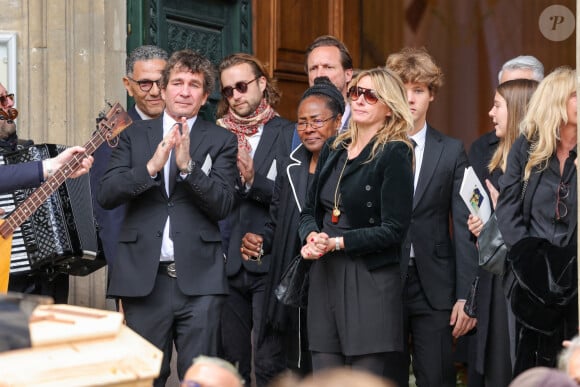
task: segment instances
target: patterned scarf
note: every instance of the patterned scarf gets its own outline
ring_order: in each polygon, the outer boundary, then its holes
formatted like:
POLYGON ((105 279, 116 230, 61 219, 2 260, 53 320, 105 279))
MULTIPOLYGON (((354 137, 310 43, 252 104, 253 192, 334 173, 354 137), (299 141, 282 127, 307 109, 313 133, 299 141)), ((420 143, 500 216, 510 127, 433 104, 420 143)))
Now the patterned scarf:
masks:
POLYGON ((217 120, 217 124, 227 129, 237 135, 239 147, 248 151, 251 152, 251 146, 247 140, 246 136, 251 136, 257 133, 260 125, 263 125, 278 115, 272 107, 263 98, 255 111, 251 114, 245 117, 241 117, 238 115, 230 108, 225 116, 217 120))

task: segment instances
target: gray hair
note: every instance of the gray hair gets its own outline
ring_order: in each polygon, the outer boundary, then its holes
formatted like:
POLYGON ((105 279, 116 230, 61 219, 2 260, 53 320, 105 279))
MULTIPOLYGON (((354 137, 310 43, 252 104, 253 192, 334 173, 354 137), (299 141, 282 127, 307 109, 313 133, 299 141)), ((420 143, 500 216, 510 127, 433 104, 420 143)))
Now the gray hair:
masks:
POLYGON ((199 364, 214 365, 223 369, 227 371, 233 375, 240 383, 240 387, 244 385, 245 381, 241 376, 236 367, 229 362, 225 360, 218 357, 213 357, 201 355, 194 358, 192 364, 195 365, 199 364))
POLYGON ((143 45, 134 49, 127 58, 126 63, 126 75, 132 76, 135 63, 139 61, 144 61, 156 59, 160 59, 166 61, 168 60, 168 53, 163 49, 159 47, 151 45, 143 45))
POLYGON ((544 77, 544 67, 542 63, 535 57, 530 55, 523 55, 511 59, 504 63, 498 75, 498 80, 502 81, 501 80, 504 70, 531 70, 533 74, 531 79, 541 82, 544 77))
POLYGON ((580 336, 575 336, 570 342, 570 344, 562 350, 559 356, 558 361, 558 368, 563 371, 567 373, 568 364, 572 356, 576 351, 580 350, 580 336))

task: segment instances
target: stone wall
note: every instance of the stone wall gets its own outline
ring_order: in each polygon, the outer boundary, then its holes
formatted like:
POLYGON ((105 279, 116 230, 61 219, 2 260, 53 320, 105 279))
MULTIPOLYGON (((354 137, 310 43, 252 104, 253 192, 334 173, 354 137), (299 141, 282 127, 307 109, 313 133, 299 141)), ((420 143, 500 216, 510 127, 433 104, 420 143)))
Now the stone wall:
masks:
MULTIPOLYGON (((15 32, 17 36, 17 88, 9 91, 16 93, 19 116, 17 121, 19 137, 32 139, 37 143, 57 143, 71 145, 87 143, 95 127, 95 119, 99 112, 106 109, 105 100, 112 102, 119 101, 125 106, 126 97, 121 79, 124 74, 124 66, 126 54, 126 2, 117 0, 0 0, 0 32, 15 32)), ((103 269, 88 277, 71 277, 70 303, 95 307, 104 307, 105 270, 103 269)))

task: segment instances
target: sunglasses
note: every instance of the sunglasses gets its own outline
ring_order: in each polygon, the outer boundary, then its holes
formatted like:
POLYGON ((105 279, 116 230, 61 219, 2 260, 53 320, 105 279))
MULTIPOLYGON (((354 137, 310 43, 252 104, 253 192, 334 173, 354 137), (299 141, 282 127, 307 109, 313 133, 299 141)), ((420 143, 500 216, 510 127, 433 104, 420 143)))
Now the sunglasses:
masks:
POLYGON ((152 88, 155 83, 160 90, 160 83, 161 79, 159 79, 155 81, 144 79, 146 80, 135 80, 130 77, 127 76, 128 79, 133 82, 138 84, 139 87, 141 91, 145 92, 149 92, 152 88))
POLYGON ((377 103, 379 99, 378 95, 377 95, 375 90, 371 89, 366 89, 361 87, 355 86, 351 86, 348 91, 347 96, 353 102, 358 100, 361 95, 363 95, 364 99, 368 104, 373 105, 377 103))
POLYGON ((229 98, 233 97, 234 91, 234 89, 238 91, 240 93, 244 94, 246 93, 248 89, 248 85, 260 78, 258 77, 257 77, 247 82, 245 82, 241 81, 236 83, 234 87, 230 86, 225 87, 221 89, 222 94, 225 98, 229 98))
POLYGON ((2 96, 0 96, 0 104, 5 105, 7 103, 7 99, 11 99, 9 100, 12 101, 14 100, 14 94, 12 93, 2 96))

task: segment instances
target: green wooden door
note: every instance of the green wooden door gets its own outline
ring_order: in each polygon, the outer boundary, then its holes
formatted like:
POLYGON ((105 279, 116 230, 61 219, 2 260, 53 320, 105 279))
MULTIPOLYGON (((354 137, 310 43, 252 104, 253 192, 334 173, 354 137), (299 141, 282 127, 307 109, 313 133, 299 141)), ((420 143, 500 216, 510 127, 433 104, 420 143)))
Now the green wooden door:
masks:
MULTIPOLYGON (((251 0, 127 0, 128 35, 127 40, 127 52, 143 44, 152 44, 166 49, 170 54, 175 51, 186 48, 197 50, 211 60, 216 66, 224 56, 237 52, 252 52, 251 0)), ((210 98, 210 103, 203 108, 201 115, 205 118, 211 120, 215 119, 215 106, 219 98, 219 92, 215 89, 210 98)))

